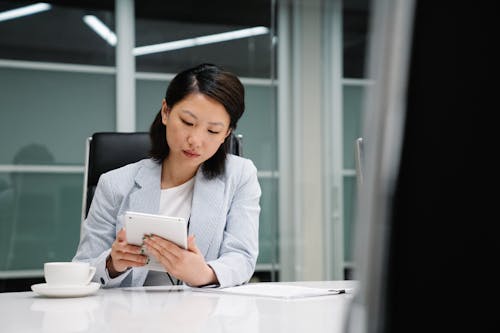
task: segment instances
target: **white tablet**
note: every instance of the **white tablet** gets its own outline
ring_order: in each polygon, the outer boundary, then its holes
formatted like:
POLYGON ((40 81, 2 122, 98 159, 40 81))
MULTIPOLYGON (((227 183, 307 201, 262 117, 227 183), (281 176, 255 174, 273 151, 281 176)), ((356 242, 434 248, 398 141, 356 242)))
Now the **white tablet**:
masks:
MULTIPOLYGON (((172 242, 185 249, 187 249, 187 224, 184 218, 134 212, 129 211, 124 214, 127 243, 140 246, 143 244, 143 237, 146 235, 154 234, 164 238, 172 242)), ((162 265, 152 256, 150 256, 150 262, 145 266, 149 269, 152 270, 165 271, 162 265)))

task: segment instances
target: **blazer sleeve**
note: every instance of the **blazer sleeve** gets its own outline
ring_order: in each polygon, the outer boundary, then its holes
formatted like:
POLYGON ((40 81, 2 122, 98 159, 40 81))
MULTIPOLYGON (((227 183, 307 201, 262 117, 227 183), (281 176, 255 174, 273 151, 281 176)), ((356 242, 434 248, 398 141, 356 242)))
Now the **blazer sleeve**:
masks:
POLYGON ((249 281, 254 272, 259 250, 259 223, 261 190, 257 176, 257 170, 253 162, 247 160, 241 173, 241 177, 232 199, 228 213, 219 255, 218 259, 207 262, 213 269, 218 279, 220 287, 225 287, 243 284, 249 281))
POLYGON ((76 254, 72 260, 75 261, 89 262, 92 266, 96 267, 96 272, 93 278, 93 281, 100 283, 105 287, 113 287, 120 286, 130 273, 130 270, 113 279, 110 278, 106 268, 106 259, 110 253, 112 244, 116 238, 118 221, 117 213, 119 205, 117 204, 116 195, 108 175, 104 174, 99 179, 88 215, 86 219, 82 224, 80 242, 76 254))

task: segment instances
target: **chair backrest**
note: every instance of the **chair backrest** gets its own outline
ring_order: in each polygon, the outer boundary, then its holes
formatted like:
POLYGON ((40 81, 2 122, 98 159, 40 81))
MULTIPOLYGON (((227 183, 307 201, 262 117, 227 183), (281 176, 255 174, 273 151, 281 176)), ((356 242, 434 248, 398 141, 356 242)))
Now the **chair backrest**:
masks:
POLYGON ((236 134, 232 133, 229 139, 229 145, 228 152, 231 154, 239 156, 243 156, 243 144, 242 139, 243 141, 243 135, 241 134, 236 134))
POLYGON ((82 209, 82 221, 86 218, 100 175, 106 172, 140 160, 148 157, 150 145, 149 133, 145 132, 122 133, 116 132, 98 132, 87 138, 86 145, 86 153, 82 209))
MULTIPOLYGON (((148 158, 151 145, 148 132, 134 132, 130 133, 108 132, 97 132, 87 139, 83 193, 82 208, 82 222, 86 217, 91 204, 100 175, 106 172, 138 161, 145 158, 148 158)), ((229 153, 240 156, 243 156, 242 145, 242 134, 231 134, 229 145, 229 153)))

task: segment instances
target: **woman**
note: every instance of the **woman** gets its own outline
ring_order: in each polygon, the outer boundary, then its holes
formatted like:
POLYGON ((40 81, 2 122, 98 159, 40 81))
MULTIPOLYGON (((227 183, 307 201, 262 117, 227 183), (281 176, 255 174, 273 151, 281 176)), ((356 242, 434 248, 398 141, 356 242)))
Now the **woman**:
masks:
POLYGON ((254 272, 258 251, 258 231, 261 193, 255 166, 250 160, 227 154, 228 139, 244 111, 244 87, 236 76, 214 65, 203 64, 175 75, 168 88, 160 110, 149 129, 152 144, 151 159, 146 159, 106 173, 101 176, 86 220, 83 225, 81 241, 73 261, 85 261, 96 267, 95 281, 100 282, 104 287, 176 284, 183 282, 191 286, 217 285, 223 287, 238 285, 247 282, 254 272), (188 250, 183 249, 156 235, 146 238, 142 247, 127 244, 122 218, 126 210, 183 217, 189 221, 188 250), (152 255, 162 264, 167 273, 147 270, 144 266, 152 255))

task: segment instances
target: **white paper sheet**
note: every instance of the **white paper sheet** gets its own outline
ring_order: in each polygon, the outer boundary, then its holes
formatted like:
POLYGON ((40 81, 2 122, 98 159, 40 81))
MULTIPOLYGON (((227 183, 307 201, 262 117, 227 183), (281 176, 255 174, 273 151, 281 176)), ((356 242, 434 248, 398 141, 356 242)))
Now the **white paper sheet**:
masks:
POLYGON ((281 284, 255 283, 251 283, 239 286, 226 288, 192 288, 193 291, 198 292, 206 292, 243 295, 255 296, 259 296, 290 299, 308 297, 333 295, 353 292, 349 289, 337 289, 319 288, 296 286, 281 284))

